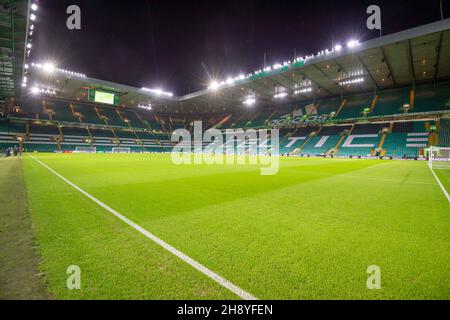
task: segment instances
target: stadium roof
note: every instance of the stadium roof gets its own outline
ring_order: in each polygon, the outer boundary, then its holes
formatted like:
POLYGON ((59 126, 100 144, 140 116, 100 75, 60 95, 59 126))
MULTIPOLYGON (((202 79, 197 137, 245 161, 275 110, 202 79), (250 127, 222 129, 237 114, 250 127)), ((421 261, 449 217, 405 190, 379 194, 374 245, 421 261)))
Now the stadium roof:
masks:
POLYGON ((30 4, 29 0, 0 0, 0 97, 20 96, 22 79, 24 70, 24 59, 26 52, 26 48, 28 33, 28 28, 30 12, 30 4))
MULTIPOLYGON (((238 107, 244 107, 243 103, 271 106, 290 102, 294 103, 313 99, 319 99, 394 87, 431 82, 450 79, 450 18, 437 22, 363 42, 353 41, 308 57, 303 57, 268 67, 249 74, 227 79, 218 79, 204 90, 180 97, 158 90, 133 87, 87 77, 82 74, 61 69, 48 63, 34 64, 30 68, 30 82, 29 89, 33 88, 36 94, 38 86, 42 93, 69 100, 87 101, 86 89, 96 89, 114 92, 121 96, 120 103, 125 106, 132 107, 151 104, 153 110, 161 112, 172 112, 176 110, 185 113, 221 112, 238 107)), ((31 94, 31 90, 27 90, 25 94, 31 94)))

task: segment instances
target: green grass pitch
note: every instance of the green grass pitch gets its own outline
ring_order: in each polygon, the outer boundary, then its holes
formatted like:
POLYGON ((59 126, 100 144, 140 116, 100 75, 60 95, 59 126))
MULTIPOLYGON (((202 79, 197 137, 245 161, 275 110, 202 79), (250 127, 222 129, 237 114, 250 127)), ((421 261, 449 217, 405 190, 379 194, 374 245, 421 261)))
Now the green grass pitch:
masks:
MULTIPOLYGON (((169 155, 71 155, 39 154, 34 156, 86 191, 155 235, 241 288, 261 299, 450 299, 450 205, 425 162, 282 158, 279 175, 261 176, 258 166, 190 165, 174 166, 169 155), (376 265, 381 268, 381 290, 368 290, 366 286, 368 266, 376 265)), ((53 174, 29 156, 24 155, 23 166, 30 210, 36 232, 42 271, 51 296, 60 299, 239 299, 235 295, 134 230, 53 174), (66 289, 66 268, 77 264, 81 269, 81 290, 66 289)), ((450 189, 449 172, 439 172, 444 184, 450 189)))

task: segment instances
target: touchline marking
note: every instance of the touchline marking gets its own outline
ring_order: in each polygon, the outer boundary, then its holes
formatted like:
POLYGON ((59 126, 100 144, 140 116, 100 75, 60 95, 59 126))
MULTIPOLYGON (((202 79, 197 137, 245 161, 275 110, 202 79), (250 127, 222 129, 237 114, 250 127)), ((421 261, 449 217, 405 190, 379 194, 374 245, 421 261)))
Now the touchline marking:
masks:
POLYGON ((437 176, 432 168, 430 166, 430 169, 437 182, 444 193, 444 194, 449 202, 450 202, 450 197, 449 193, 448 193, 438 177, 437 176))
POLYGON ((159 238, 124 216, 117 211, 108 206, 79 187, 33 156, 30 155, 30 157, 68 184, 90 199, 139 232, 165 249, 205 275, 244 300, 258 300, 256 297, 245 291, 224 278, 220 276, 201 264, 175 248, 170 245, 159 238))

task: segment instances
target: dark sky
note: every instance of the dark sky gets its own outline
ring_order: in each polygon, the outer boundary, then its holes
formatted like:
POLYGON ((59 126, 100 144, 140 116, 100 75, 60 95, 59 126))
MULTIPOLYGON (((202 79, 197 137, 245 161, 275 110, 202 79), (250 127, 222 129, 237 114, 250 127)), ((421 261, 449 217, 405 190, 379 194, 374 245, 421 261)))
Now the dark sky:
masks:
MULTIPOLYGON (((60 67, 84 73, 91 77, 137 86, 160 87, 179 95, 205 88, 211 78, 225 79, 229 75, 237 76, 240 72, 248 73, 263 66, 265 51, 267 55, 267 64, 272 64, 293 58, 295 51, 299 55, 310 54, 331 47, 332 41, 345 43, 351 37, 365 40, 379 36, 377 31, 369 31, 366 27, 366 8, 373 3, 379 5, 382 10, 383 33, 388 34, 435 21, 440 19, 439 0, 416 1, 408 0, 335 1, 315 0, 165 0, 40 0, 31 60, 38 62, 48 59, 56 60, 60 67), (82 28, 79 32, 66 29, 66 7, 72 4, 80 5, 82 15, 82 28)), ((444 0, 444 17, 449 17, 449 0, 444 0)))

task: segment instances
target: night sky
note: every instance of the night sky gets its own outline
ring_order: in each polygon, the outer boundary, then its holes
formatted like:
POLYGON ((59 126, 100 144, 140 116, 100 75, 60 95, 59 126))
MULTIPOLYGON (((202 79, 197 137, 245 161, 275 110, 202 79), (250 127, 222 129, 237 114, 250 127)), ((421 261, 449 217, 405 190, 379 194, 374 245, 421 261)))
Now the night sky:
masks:
MULTIPOLYGON (((435 21, 440 19, 439 0, 417 1, 405 0, 373 1, 243 0, 187 0, 181 1, 157 0, 40 0, 31 61, 39 62, 49 59, 57 62, 58 66, 87 74, 87 76, 140 87, 159 87, 179 95, 203 89, 212 78, 224 80, 229 75, 235 76, 242 72, 247 73, 263 67, 265 53, 268 65, 294 58, 294 52, 298 57, 332 47, 332 41, 344 43, 351 37, 366 40, 379 36, 379 31, 371 31, 366 28, 366 8, 373 3, 379 5, 382 10, 383 33, 388 34, 435 21), (71 31, 66 28, 66 8, 72 4, 80 5, 82 15, 82 31, 71 31)), ((444 17, 449 18, 449 0, 444 0, 444 17)))

